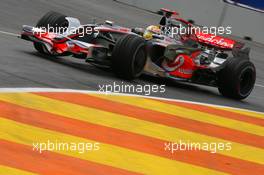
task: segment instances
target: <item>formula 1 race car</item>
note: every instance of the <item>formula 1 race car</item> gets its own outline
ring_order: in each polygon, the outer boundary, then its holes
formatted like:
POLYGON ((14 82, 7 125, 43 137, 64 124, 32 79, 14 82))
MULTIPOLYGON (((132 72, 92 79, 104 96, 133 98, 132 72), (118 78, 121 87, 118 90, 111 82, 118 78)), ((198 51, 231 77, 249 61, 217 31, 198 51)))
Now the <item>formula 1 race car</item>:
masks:
MULTIPOLYGON (((40 19, 35 27, 24 25, 21 38, 27 40, 32 41, 35 48, 38 52, 54 56, 61 56, 70 55, 76 58, 84 59, 89 63, 97 66, 110 67, 116 75, 122 78, 130 80, 137 78, 144 73, 160 77, 181 81, 200 84, 217 87, 222 95, 227 97, 241 100, 249 96, 254 87, 256 76, 256 69, 252 62, 249 61, 249 48, 244 48, 244 44, 222 37, 209 34, 198 33, 173 36, 166 34, 160 26, 151 26, 146 29, 136 28, 131 29, 119 26, 110 21, 100 24, 91 24, 81 25, 78 19, 66 16, 56 12, 49 12, 40 19)), ((189 27, 191 24, 184 20, 175 18, 173 21, 177 27, 179 23, 184 26, 189 27)))

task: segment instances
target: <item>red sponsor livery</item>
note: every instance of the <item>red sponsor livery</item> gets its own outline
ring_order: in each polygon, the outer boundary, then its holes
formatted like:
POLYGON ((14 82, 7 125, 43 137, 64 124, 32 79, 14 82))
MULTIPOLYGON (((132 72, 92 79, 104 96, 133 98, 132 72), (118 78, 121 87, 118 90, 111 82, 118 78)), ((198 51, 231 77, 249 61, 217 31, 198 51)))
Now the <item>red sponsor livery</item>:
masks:
POLYGON ((235 43, 236 43, 236 41, 226 38, 212 34, 208 34, 200 32, 198 33, 197 31, 196 35, 198 39, 198 41, 204 43, 218 47, 225 49, 231 49, 233 48, 235 43))

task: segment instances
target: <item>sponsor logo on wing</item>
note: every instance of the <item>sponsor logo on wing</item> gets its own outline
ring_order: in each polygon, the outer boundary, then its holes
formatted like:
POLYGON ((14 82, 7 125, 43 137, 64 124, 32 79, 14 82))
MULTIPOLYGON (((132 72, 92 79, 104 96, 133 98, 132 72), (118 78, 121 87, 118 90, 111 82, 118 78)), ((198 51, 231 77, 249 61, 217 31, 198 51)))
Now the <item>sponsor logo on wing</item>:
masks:
POLYGON ((204 42, 207 42, 211 44, 220 46, 229 48, 233 48, 234 44, 232 40, 225 39, 221 37, 214 35, 205 35, 199 34, 198 36, 197 34, 198 39, 204 42))

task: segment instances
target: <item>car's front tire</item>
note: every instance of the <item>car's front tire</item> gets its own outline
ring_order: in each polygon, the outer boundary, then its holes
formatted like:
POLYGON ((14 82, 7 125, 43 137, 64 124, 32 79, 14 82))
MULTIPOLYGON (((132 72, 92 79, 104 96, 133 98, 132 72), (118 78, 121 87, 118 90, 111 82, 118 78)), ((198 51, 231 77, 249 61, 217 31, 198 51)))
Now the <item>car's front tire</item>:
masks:
MULTIPOLYGON (((68 26, 68 22, 66 19, 66 15, 61 14, 61 13, 51 11, 47 13, 46 13, 37 23, 36 27, 41 28, 45 28, 46 30, 54 28, 52 29, 55 31, 59 31, 57 32, 62 33, 65 31, 62 29, 66 29, 68 26), (60 29, 62 30, 59 30, 60 29)), ((47 52, 45 52, 43 44, 38 42, 34 42, 33 44, 35 49, 40 53, 44 54, 47 52)), ((47 32, 52 32, 51 30, 47 32)))
MULTIPOLYGON (((67 28, 69 24, 68 23, 67 19, 66 18, 67 16, 57 12, 51 11, 47 13, 37 22, 36 28, 37 27, 41 27, 41 28, 43 27, 47 29, 49 25, 50 28, 54 27, 53 28, 57 27, 57 28, 61 27, 59 28, 65 28, 63 27, 67 28)), ((57 32, 65 32, 63 31, 57 30, 59 31, 57 32)))
POLYGON ((252 91, 254 87, 256 78, 256 69, 253 63, 248 60, 249 59, 243 58, 230 58, 227 61, 226 65, 223 69, 218 72, 218 88, 220 93, 224 96, 235 99, 240 100, 244 99, 248 97, 252 91))
POLYGON ((118 76, 125 79, 130 80, 137 78, 142 74, 147 60, 146 46, 146 42, 143 38, 136 35, 128 34, 130 35, 125 35, 120 38, 117 42, 114 48, 112 55, 112 67, 115 73, 118 76))

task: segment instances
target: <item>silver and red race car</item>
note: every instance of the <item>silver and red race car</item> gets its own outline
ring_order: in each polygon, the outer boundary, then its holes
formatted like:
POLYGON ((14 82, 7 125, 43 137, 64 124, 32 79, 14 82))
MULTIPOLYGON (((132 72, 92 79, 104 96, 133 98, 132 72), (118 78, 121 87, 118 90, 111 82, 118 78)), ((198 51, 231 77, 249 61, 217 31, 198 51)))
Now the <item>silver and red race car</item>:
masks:
MULTIPOLYGON (((99 23, 81 25, 79 20, 56 12, 49 12, 40 19, 35 27, 29 26, 23 26, 21 38, 27 40, 32 41, 35 48, 39 53, 55 56, 66 56, 70 55, 76 58, 80 58, 93 65, 112 68, 116 75, 122 78, 130 80, 137 78, 144 73, 159 77, 168 78, 175 80, 218 87, 220 93, 227 97, 241 100, 249 96, 254 87, 256 76, 256 70, 254 65, 249 59, 249 48, 245 48, 243 44, 228 38, 202 33, 191 33, 172 35, 168 34, 161 25, 150 26, 146 29, 138 28, 131 29, 119 26, 110 21, 101 24, 99 23)), ((183 26, 191 28, 192 24, 180 18, 172 18, 170 25, 174 27, 183 26)))

